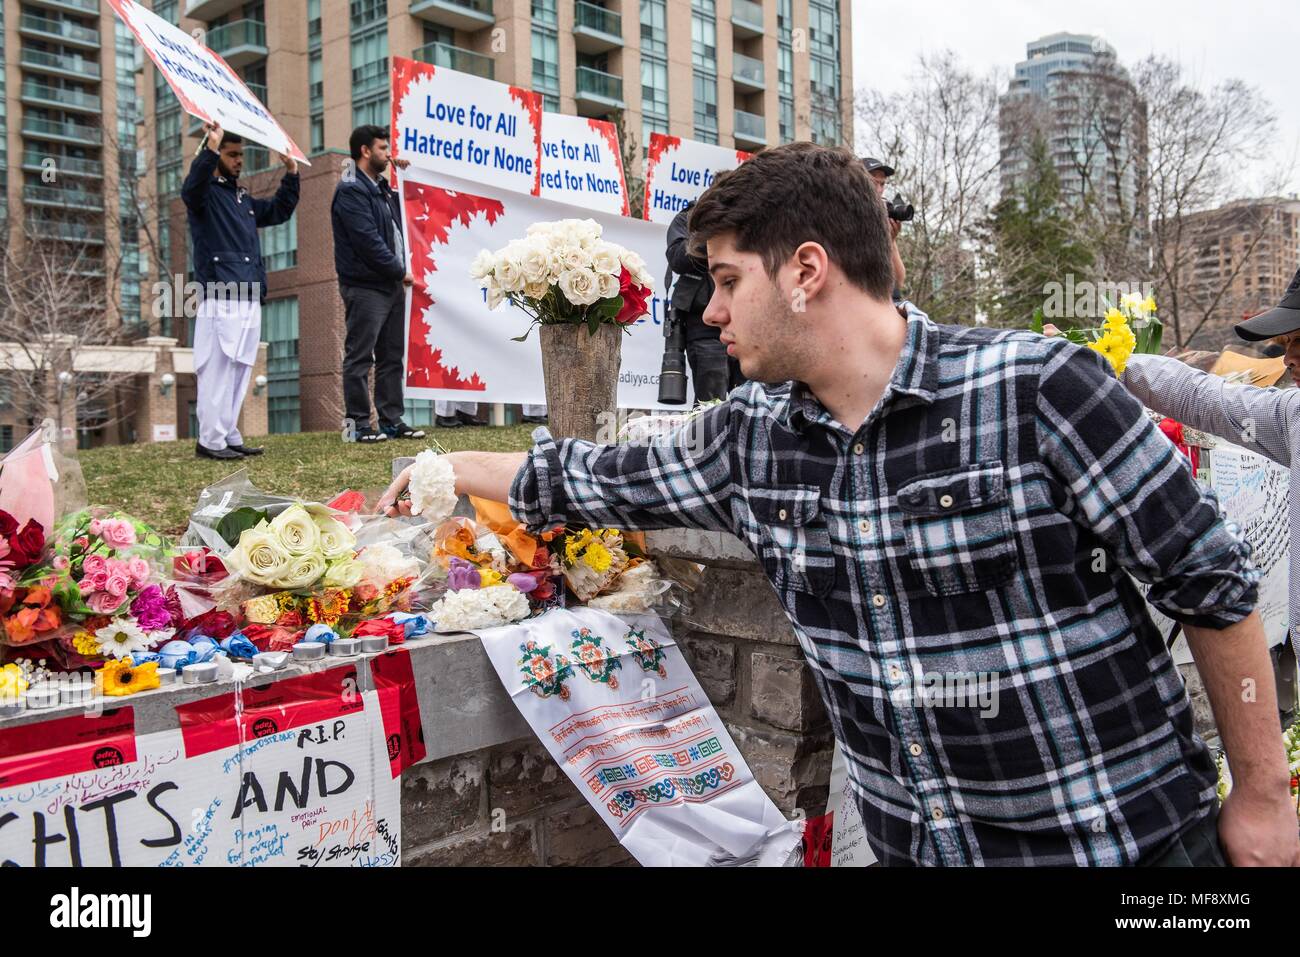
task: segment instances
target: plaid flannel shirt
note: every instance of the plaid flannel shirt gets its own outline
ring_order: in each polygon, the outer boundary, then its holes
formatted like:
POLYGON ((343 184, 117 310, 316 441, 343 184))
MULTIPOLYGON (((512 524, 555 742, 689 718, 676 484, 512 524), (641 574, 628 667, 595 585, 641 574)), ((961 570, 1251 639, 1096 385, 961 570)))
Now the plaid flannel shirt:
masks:
POLYGON ((1184 457, 1166 440, 1096 352, 1025 332, 938 325, 915 313, 891 381, 871 414, 856 428, 835 422, 804 386, 746 385, 672 435, 643 446, 604 446, 535 432, 535 447, 513 482, 510 505, 516 517, 535 530, 565 522, 638 529, 684 526, 735 533, 749 544, 776 589, 825 701, 873 851, 886 864, 1130 864, 1156 854, 1212 809, 1217 773, 1206 746, 1195 734, 1184 686, 1129 574, 1153 585, 1147 600, 1182 623, 1222 628, 1247 616, 1255 604, 1258 578, 1245 543, 1221 518, 1215 498, 1196 484, 1184 457))

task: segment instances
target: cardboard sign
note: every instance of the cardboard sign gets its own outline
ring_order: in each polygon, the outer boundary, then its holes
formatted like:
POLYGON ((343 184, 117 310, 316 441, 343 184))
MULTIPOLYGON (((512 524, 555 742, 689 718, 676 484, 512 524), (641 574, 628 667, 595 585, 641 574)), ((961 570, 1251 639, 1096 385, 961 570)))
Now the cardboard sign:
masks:
POLYGON ((539 195, 541 176, 542 109, 540 95, 524 89, 398 56, 392 58, 392 153, 417 167, 479 182, 487 182, 518 192, 539 195))
POLYGON ((222 57, 181 30, 132 0, 107 0, 117 14, 130 29, 173 90, 185 112, 207 123, 217 123, 224 129, 308 165, 307 158, 282 127, 222 57))
POLYGON ((469 275, 470 265, 481 250, 495 250, 524 235, 531 223, 572 218, 591 218, 603 226, 603 239, 640 253, 656 283, 648 315, 634 322, 623 337, 617 401, 620 408, 659 408, 658 385, 664 347, 662 278, 666 271, 666 227, 627 217, 591 211, 496 187, 412 168, 400 173, 399 193, 403 204, 403 225, 414 283, 408 295, 407 342, 405 360, 407 397, 426 399, 516 403, 546 402, 539 336, 535 330, 523 343, 510 340, 528 330, 530 318, 507 303, 489 311, 484 290, 469 275))
POLYGON ((543 113, 541 197, 592 210, 626 216, 630 212, 617 129, 611 122, 591 118, 553 113, 543 113))
POLYGON ((709 187, 718 172, 734 169, 753 155, 749 153, 654 132, 650 139, 646 169, 643 218, 657 223, 670 224, 677 213, 709 187))

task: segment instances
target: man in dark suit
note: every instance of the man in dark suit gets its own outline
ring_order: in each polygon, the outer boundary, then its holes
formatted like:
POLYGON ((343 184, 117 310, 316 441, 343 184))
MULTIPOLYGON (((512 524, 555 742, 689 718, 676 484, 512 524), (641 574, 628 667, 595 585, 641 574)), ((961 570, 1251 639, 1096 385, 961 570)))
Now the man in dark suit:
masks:
POLYGON ((666 256, 669 267, 677 276, 672 288, 671 306, 684 322, 687 359, 697 402, 723 399, 734 388, 746 381, 736 360, 728 355, 726 347, 720 340, 719 328, 705 324, 702 317, 715 288, 706 262, 689 255, 687 248, 689 215, 694 203, 688 203, 674 218, 668 229, 666 256))
POLYGON ((400 204, 385 176, 389 162, 389 132, 383 127, 368 125, 355 128, 350 138, 350 150, 355 168, 339 182, 331 205, 336 269, 345 310, 346 331, 343 382, 345 417, 354 424, 356 442, 372 443, 394 438, 424 438, 424 432, 407 426, 401 419, 403 409, 405 292, 414 280, 406 266, 400 204), (380 423, 377 431, 371 424, 371 403, 367 381, 374 366, 374 406, 380 423))

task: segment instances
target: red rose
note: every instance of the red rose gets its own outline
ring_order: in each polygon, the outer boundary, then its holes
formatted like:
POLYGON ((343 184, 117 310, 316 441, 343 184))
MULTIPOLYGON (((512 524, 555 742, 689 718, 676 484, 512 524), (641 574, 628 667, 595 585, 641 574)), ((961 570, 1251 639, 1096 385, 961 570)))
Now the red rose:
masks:
POLYGON ((18 524, 12 515, 6 511, 0 509, 0 536, 7 539, 17 531, 18 524))
POLYGON ((236 629, 236 623, 234 618, 230 613, 213 609, 191 620, 183 633, 183 637, 189 638, 195 635, 202 634, 219 641, 229 637, 236 629))
POLYGON ((287 628, 300 628, 306 623, 302 612, 295 609, 283 613, 276 619, 276 625, 287 628))
POLYGON ((177 579, 189 582, 212 583, 218 582, 228 577, 228 572, 222 560, 205 548, 183 553, 173 559, 173 570, 177 579))
POLYGON ((45 539, 43 526, 34 520, 29 520, 22 530, 8 536, 10 551, 9 561, 14 562, 15 566, 20 568, 33 564, 40 558, 45 546, 45 539))
POLYGON ((385 618, 366 620, 359 624, 352 634, 353 637, 379 636, 387 636, 390 644, 396 644, 404 641, 405 633, 404 625, 391 619, 385 618))
POLYGON ((253 623, 245 626, 241 633, 261 651, 288 651, 299 638, 300 633, 292 630, 273 625, 266 625, 253 623))
POLYGON ((327 503, 329 507, 341 512, 349 513, 362 511, 367 503, 364 493, 352 490, 345 490, 334 499, 327 503))
POLYGON ((623 306, 615 317, 615 323, 622 325, 630 324, 648 312, 646 303, 651 291, 649 287, 637 285, 632 280, 630 272, 626 267, 622 267, 620 275, 620 294, 623 298, 623 306))

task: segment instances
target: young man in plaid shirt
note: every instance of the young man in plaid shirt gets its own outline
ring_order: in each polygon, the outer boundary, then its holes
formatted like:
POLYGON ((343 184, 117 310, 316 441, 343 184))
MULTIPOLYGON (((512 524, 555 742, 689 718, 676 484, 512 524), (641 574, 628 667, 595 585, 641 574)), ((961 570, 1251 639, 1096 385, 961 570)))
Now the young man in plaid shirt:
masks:
MULTIPOLYGON (((1266 643, 1254 608, 1258 579, 1244 542, 1221 520, 1215 502, 1095 352, 1025 332, 941 325, 893 306, 890 244, 884 206, 857 157, 803 142, 768 150, 718 178, 698 202, 690 222, 693 242, 707 258, 717 288, 705 314, 751 381, 670 438, 642 446, 599 445, 537 433, 529 454, 452 453, 459 491, 509 502, 516 517, 536 531, 563 522, 636 529, 682 526, 736 533, 753 548, 782 601, 823 695, 874 852, 886 864, 1073 865, 1222 862, 1219 842, 1233 864, 1300 864, 1300 844, 1280 739, 1266 643), (1148 601, 1183 624, 1206 686, 1233 771, 1234 790, 1216 816, 1215 763, 1194 728, 1183 684, 1145 607, 1148 601), (935 678, 977 676, 996 692, 992 701, 947 703, 925 692, 935 678), (1153 586, 1144 600, 1129 574, 1153 586)), ((407 481, 404 474, 384 496, 391 511, 407 481)))

